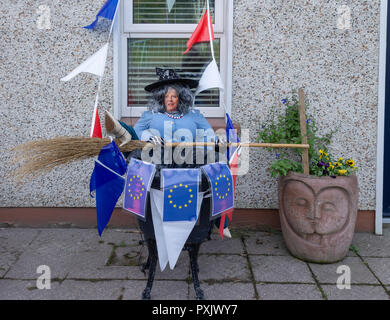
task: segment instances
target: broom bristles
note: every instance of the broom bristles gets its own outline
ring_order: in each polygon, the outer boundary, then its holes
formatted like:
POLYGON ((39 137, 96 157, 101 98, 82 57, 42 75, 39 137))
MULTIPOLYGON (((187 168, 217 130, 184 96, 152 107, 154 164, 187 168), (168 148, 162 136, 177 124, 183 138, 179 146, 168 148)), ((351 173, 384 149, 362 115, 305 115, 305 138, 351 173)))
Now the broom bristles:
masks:
MULTIPOLYGON (((20 167, 13 173, 16 180, 20 181, 27 176, 31 175, 35 176, 50 170, 57 166, 67 164, 72 162, 97 156, 102 148, 112 141, 108 138, 72 137, 57 137, 55 138, 46 140, 32 141, 16 146, 12 150, 15 154, 14 158, 15 162, 20 164, 20 167)), ((122 152, 129 152, 138 149, 142 149, 147 142, 137 140, 133 140, 118 149, 122 152)), ((114 140, 118 145, 120 144, 114 140)))

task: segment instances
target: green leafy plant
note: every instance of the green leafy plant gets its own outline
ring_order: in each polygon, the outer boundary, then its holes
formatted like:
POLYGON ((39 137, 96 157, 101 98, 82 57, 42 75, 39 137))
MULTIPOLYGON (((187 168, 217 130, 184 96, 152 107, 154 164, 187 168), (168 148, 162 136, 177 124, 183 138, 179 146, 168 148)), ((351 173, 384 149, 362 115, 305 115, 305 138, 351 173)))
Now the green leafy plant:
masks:
MULTIPOLYGON (((323 136, 319 136, 317 127, 314 118, 306 112, 307 118, 306 122, 307 134, 307 140, 310 147, 308 150, 309 160, 310 174, 318 176, 327 176, 352 175, 356 170, 355 162, 351 159, 336 158, 339 160, 334 160, 328 152, 328 146, 335 131, 333 130, 323 136)), ((262 123, 258 132, 258 136, 257 141, 268 143, 301 144, 302 140, 300 126, 299 102, 295 91, 294 90, 291 100, 285 98, 281 100, 285 110, 284 114, 276 117, 276 108, 272 108, 272 120, 262 123)), ((270 168, 271 176, 274 177, 281 175, 285 176, 290 171, 299 172, 303 173, 302 160, 302 150, 297 148, 295 149, 277 149, 276 158, 271 164, 270 168)))

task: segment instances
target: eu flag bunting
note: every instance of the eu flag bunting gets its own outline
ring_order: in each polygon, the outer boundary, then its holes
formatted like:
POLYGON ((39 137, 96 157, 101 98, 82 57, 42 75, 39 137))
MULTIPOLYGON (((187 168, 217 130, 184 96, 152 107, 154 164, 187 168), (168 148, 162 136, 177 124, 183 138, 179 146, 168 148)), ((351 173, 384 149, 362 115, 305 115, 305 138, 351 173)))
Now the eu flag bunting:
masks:
POLYGON ((147 193, 150 189, 151 183, 154 176, 155 170, 155 165, 150 163, 143 162, 143 161, 132 158, 128 167, 126 179, 123 208, 128 211, 132 213, 145 220, 146 206, 147 193))
POLYGON ((105 18, 111 20, 113 20, 117 6, 118 2, 118 0, 108 0, 100 10, 97 15, 95 21, 91 24, 87 26, 86 26, 83 28, 90 29, 94 29, 98 21, 99 16, 100 17, 105 18))
POLYGON ((217 218, 219 216, 229 210, 230 211, 234 206, 233 179, 230 171, 228 167, 225 163, 218 162, 206 165, 201 167, 205 173, 209 181, 212 188, 212 208, 211 219, 217 218))
MULTIPOLYGON (((226 125, 226 134, 227 142, 234 143, 238 143, 239 141, 239 137, 238 139, 237 133, 235 129, 228 113, 226 113, 226 120, 227 118, 226 125)), ((237 148, 238 147, 227 147, 227 151, 226 153, 228 161, 230 161, 230 159, 234 153, 237 148)))
POLYGON ((191 221, 196 220, 197 214, 198 188, 200 173, 200 169, 162 169, 162 176, 163 200, 163 222, 176 221, 191 221))
POLYGON ((117 202, 123 191, 124 183, 124 179, 122 176, 126 171, 126 162, 114 141, 103 147, 100 152, 90 179, 90 192, 92 197, 92 191, 96 190, 97 227, 100 236, 108 223, 117 202))

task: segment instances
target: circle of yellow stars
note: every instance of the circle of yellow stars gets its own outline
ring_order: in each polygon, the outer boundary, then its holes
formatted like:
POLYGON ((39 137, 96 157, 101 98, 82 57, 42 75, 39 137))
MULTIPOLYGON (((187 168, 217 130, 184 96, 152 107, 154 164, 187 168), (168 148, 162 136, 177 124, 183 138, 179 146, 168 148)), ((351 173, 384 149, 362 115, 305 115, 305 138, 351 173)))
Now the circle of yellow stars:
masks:
POLYGON ((128 186, 131 187, 131 183, 136 184, 138 179, 141 183, 141 190, 142 191, 138 192, 134 190, 132 191, 129 187, 128 192, 130 193, 130 197, 134 200, 139 200, 141 196, 142 198, 144 191, 145 193, 145 188, 143 180, 143 178, 138 175, 133 175, 133 176, 129 178, 129 182, 128 186))
MULTIPOLYGON (((228 176, 227 178, 226 175, 220 174, 220 175, 216 177, 217 182, 216 180, 214 187, 214 190, 218 198, 223 200, 224 199, 228 196, 228 193, 226 193, 231 191, 230 190, 231 183, 228 176), (219 180, 224 180, 222 179, 226 180, 228 188, 227 188, 227 192, 224 193, 219 191, 218 190, 218 182, 223 182, 219 180)), ((223 184, 222 185, 223 187, 223 184)))
POLYGON ((192 203, 194 195, 192 193, 193 191, 191 187, 186 184, 177 184, 179 185, 174 185, 173 188, 169 189, 168 199, 169 203, 170 204, 174 207, 173 208, 181 210, 182 209, 186 208, 192 203), (189 196, 190 199, 186 202, 183 204, 178 205, 180 204, 173 203, 172 197, 173 195, 174 189, 180 188, 184 188, 183 187, 190 193, 189 196))

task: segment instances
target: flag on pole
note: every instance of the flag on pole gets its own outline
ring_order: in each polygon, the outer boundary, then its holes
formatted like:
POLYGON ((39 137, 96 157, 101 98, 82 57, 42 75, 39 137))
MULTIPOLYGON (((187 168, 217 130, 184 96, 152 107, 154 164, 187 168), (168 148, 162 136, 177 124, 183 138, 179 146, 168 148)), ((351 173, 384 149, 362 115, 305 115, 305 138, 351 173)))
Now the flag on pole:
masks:
MULTIPOLYGON (((241 152, 241 146, 239 146, 235 151, 229 163, 230 165, 230 170, 232 175, 233 181, 233 196, 234 194, 236 185, 236 181, 238 169, 238 162, 239 156, 241 152)), ((232 209, 228 211, 224 214, 221 217, 219 228, 219 232, 221 236, 222 239, 223 237, 223 233, 224 229, 228 227, 228 225, 227 220, 225 223, 226 214, 230 220, 231 222, 232 218, 233 208, 232 209)))
POLYGON ((84 26, 84 28, 89 29, 94 29, 98 21, 99 17, 105 18, 111 20, 113 20, 116 10, 118 2, 118 0, 108 0, 103 6, 100 10, 96 16, 96 19, 90 25, 86 26, 84 26))
POLYGON ((145 162, 132 158, 129 165, 127 170, 125 191, 124 198, 123 208, 128 211, 145 220, 147 194, 148 194, 154 175, 156 169, 154 164, 145 162))
MULTIPOLYGON (((233 180, 233 197, 234 195, 235 187, 238 168, 238 161, 239 155, 241 151, 241 146, 237 147, 227 147, 227 151, 226 153, 230 168, 233 180)), ((227 142, 239 143, 239 138, 228 113, 226 113, 226 132, 227 142)), ((221 216, 219 223, 219 232, 222 239, 224 230, 228 227, 228 222, 226 219, 226 214, 231 222, 232 219, 233 208, 221 216)))
POLYGON ((126 162, 123 156, 114 142, 113 141, 102 148, 100 152, 97 160, 95 160, 95 166, 90 179, 90 192, 91 198, 93 190, 96 190, 97 229, 98 227, 99 237, 108 223, 117 202, 123 191, 125 180, 122 176, 126 171, 126 162))
POLYGON ((97 138, 102 138, 102 132, 100 119, 99 114, 97 109, 96 107, 92 122, 92 129, 90 135, 90 137, 97 138))
POLYGON ((215 39, 212 25, 211 21, 211 17, 209 13, 209 10, 206 10, 199 22, 195 30, 188 41, 187 42, 187 50, 182 54, 186 54, 191 48, 195 43, 202 42, 210 41, 215 39), (210 25, 210 31, 209 33, 208 25, 210 25))
MULTIPOLYGON (((239 138, 238 138, 236 129, 234 127, 230 117, 228 113, 226 113, 226 136, 227 142, 234 143, 239 143, 239 138)), ((232 146, 232 147, 227 146, 227 158, 229 162, 231 159, 237 148, 237 147, 232 146)))
POLYGON ((223 90, 224 86, 220 75, 216 61, 213 59, 208 65, 204 71, 199 81, 198 87, 197 88, 195 94, 196 95, 202 91, 213 88, 219 88, 223 90))
POLYGON ((167 0, 167 5, 168 13, 170 13, 172 9, 172 8, 174 5, 176 0, 167 0))
POLYGON ((107 55, 108 47, 108 43, 106 43, 101 49, 91 56, 75 69, 65 77, 61 78, 61 81, 69 81, 80 73, 85 72, 97 75, 101 77, 103 76, 104 72, 107 55))

